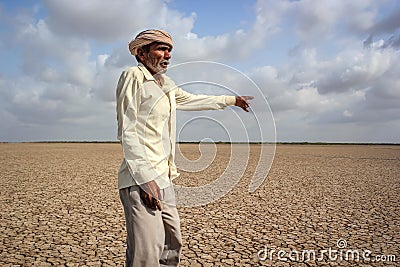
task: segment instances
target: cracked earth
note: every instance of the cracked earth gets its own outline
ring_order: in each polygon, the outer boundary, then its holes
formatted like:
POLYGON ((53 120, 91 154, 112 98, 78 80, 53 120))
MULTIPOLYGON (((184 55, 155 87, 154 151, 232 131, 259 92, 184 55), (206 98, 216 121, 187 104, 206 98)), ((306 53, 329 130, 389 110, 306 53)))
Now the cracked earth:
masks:
MULTIPOLYGON (((184 245, 181 266, 400 266, 400 146, 368 145, 278 145, 274 161, 268 176, 260 187, 251 194, 246 190, 259 158, 259 145, 252 145, 248 165, 241 180, 228 194, 210 204, 197 207, 179 207, 184 245), (301 261, 301 252, 313 250, 316 254, 315 258, 301 261), (359 257, 345 259, 346 250, 359 251, 359 257), (328 249, 337 250, 336 259, 320 252, 328 249), (366 259, 361 258, 364 251, 371 251, 366 259), (279 259, 277 251, 283 251, 279 259)), ((0 205, 0 266, 123 266, 125 250, 125 232, 124 217, 117 190, 117 171, 123 156, 119 144, 26 143, 22 144, 0 144, 0 184, 1 188, 0 205)), ((210 182, 221 174, 229 161, 230 145, 218 144, 217 156, 209 167, 197 173, 181 172, 181 176, 176 180, 177 184, 193 186, 210 182)), ((194 159, 200 155, 197 145, 185 144, 180 147, 186 157, 194 159)))

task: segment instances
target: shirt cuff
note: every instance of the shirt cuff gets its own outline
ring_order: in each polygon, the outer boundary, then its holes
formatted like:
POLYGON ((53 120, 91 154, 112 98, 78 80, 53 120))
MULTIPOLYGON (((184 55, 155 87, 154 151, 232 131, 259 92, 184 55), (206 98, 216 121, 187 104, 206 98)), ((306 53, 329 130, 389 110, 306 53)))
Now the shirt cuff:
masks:
POLYGON ((236 101, 236 96, 225 96, 225 102, 227 106, 231 106, 235 105, 236 101))

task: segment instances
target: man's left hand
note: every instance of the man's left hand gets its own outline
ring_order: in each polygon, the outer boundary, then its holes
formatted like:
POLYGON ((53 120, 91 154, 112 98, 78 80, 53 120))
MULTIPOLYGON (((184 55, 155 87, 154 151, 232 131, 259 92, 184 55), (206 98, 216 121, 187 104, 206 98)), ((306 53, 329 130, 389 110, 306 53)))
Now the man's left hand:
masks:
POLYGON ((241 107, 244 111, 249 112, 248 107, 249 109, 249 104, 248 100, 251 100, 255 97, 251 96, 236 96, 236 99, 235 106, 241 107))

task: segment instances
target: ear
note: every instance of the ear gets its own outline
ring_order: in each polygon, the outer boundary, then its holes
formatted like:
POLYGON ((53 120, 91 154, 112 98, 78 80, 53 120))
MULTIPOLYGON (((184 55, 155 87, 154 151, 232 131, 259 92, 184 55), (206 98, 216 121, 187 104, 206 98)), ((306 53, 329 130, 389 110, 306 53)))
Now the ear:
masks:
POLYGON ((146 57, 144 52, 142 48, 140 48, 137 50, 137 54, 140 60, 143 61, 144 61, 146 57))

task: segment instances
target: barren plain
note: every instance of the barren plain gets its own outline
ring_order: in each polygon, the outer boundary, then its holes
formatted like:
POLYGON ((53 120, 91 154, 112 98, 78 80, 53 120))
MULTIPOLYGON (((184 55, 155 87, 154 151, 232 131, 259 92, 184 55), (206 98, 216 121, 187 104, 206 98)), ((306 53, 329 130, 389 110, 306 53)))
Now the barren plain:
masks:
MULTIPOLYGON (((277 145, 276 155, 269 174, 262 185, 252 194, 247 189, 259 157, 259 145, 251 145, 249 163, 241 180, 231 191, 219 200, 200 207, 179 207, 184 245, 181 266, 400 266, 400 146, 378 145, 277 145)), ((0 205, 0 266, 123 266, 125 250, 125 232, 124 217, 117 190, 117 171, 123 156, 119 144, 51 143, 23 143, 19 144, 0 144, 0 184, 1 188, 0 205)), ((217 156, 213 163, 203 171, 196 173, 182 171, 177 183, 193 186, 209 182, 222 173, 229 159, 230 144, 218 144, 217 156)), ((198 145, 184 144, 180 148, 189 159, 199 157, 198 145)))

